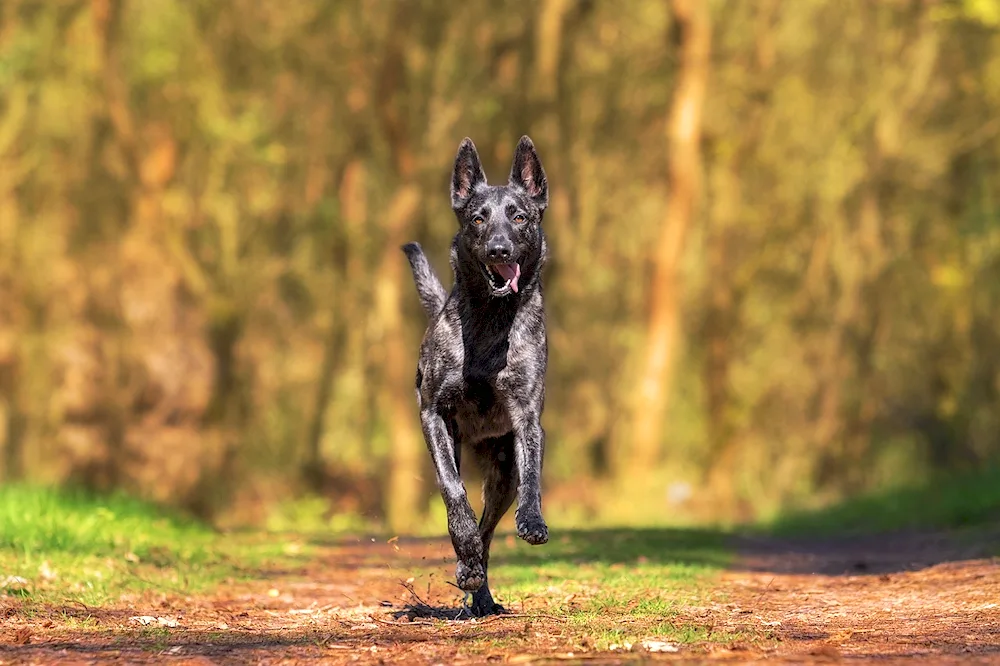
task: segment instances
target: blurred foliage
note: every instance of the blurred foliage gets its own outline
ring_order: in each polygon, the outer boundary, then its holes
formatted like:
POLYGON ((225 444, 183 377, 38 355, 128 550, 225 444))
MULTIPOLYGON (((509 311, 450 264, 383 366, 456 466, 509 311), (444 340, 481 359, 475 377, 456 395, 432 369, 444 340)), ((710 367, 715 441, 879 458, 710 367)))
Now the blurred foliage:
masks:
POLYGON ((789 512, 762 526, 767 532, 791 535, 810 535, 841 534, 851 532, 868 534, 907 530, 951 529, 962 528, 970 541, 991 543, 995 551, 1000 553, 1000 539, 995 538, 997 517, 1000 512, 1000 466, 993 465, 969 472, 936 474, 922 484, 912 484, 856 496, 835 505, 812 511, 789 512))
MULTIPOLYGON (((1000 453, 1000 7, 998 0, 711 0, 711 64, 701 125, 700 191, 676 276, 681 332, 665 415, 639 472, 615 464, 633 455, 628 403, 644 363, 656 243, 669 203, 667 123, 681 61, 673 4, 660 0, 437 3, 429 0, 289 0, 281 5, 243 0, 9 0, 0 5, 0 440, 4 477, 118 489, 234 522, 265 522, 274 502, 323 497, 329 514, 352 514, 404 528, 429 511, 435 483, 420 439, 411 378, 424 321, 398 245, 420 239, 443 274, 454 225, 446 190, 454 151, 463 135, 474 137, 491 177, 503 176, 519 134, 533 136, 549 174, 553 200, 545 222, 554 254, 547 275, 551 357, 547 406, 547 507, 581 523, 614 511, 641 522, 752 517, 926 476, 931 470, 975 468, 1000 453)), ((329 519, 308 503, 309 521, 329 519)))

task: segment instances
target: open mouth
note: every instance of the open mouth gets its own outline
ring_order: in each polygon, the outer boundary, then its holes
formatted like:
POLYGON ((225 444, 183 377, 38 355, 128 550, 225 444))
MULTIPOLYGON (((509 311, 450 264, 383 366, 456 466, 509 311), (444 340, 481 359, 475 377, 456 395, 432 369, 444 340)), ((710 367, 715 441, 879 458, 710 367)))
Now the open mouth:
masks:
POLYGON ((500 264, 483 264, 484 269, 484 273, 492 290, 495 295, 505 295, 510 292, 518 292, 518 282, 521 272, 519 264, 515 263, 502 263, 500 264))

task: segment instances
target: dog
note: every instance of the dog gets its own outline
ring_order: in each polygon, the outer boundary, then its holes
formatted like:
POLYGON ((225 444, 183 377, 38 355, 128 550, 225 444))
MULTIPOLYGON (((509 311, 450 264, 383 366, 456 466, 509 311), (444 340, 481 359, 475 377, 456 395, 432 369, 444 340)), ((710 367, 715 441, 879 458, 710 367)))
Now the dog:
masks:
POLYGON ((416 392, 423 434, 435 467, 438 485, 447 511, 448 529, 457 558, 456 577, 458 587, 472 594, 471 614, 481 616, 506 612, 491 596, 487 575, 490 547, 496 526, 517 498, 515 521, 518 536, 534 546, 548 542, 548 529, 541 509, 541 477, 545 435, 540 420, 543 408, 547 347, 541 276, 548 250, 541 222, 549 200, 546 174, 531 139, 523 135, 516 148, 507 185, 489 186, 474 143, 466 137, 458 148, 452 176, 451 203, 460 227, 449 249, 455 284, 448 295, 417 242, 402 246, 410 264, 420 301, 430 321, 421 345, 416 376, 416 392), (474 457, 483 471, 483 511, 478 527, 459 472, 463 445, 474 457))

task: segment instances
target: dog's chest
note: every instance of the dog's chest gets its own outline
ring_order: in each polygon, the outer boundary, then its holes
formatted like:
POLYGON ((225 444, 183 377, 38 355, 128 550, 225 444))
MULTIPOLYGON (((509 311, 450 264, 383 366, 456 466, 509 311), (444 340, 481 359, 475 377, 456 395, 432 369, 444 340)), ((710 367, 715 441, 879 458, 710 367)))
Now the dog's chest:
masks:
POLYGON ((494 388, 488 380, 467 378, 463 394, 456 404, 455 417, 461 439, 467 442, 475 442, 486 438, 503 436, 512 430, 512 425, 507 408, 496 396, 494 388))

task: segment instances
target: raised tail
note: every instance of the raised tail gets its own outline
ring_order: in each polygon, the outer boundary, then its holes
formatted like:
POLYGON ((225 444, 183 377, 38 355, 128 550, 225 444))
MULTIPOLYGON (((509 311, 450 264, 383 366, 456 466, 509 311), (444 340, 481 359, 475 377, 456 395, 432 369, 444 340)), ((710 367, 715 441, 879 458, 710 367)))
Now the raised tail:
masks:
POLYGON ((439 313, 444 306, 447 294, 438 277, 429 263, 419 243, 412 242, 401 247, 406 255, 411 267, 418 294, 422 305, 430 319, 439 313))

